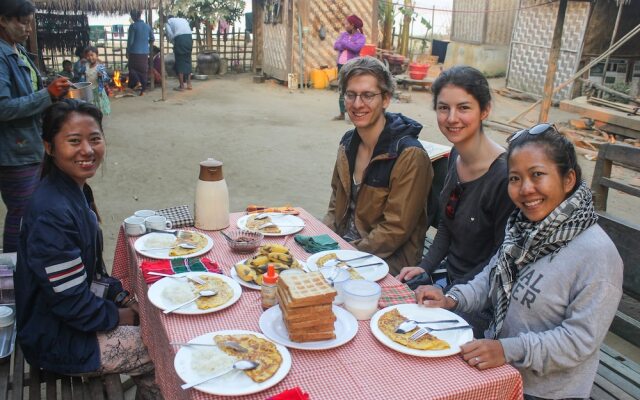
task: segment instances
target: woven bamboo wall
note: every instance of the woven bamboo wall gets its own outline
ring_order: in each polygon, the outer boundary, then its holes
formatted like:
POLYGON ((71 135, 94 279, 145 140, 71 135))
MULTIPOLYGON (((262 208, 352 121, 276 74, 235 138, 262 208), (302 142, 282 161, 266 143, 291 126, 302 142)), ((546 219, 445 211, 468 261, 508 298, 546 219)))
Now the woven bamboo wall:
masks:
POLYGON ((511 39, 514 22, 517 8, 518 8, 518 0, 490 0, 488 6, 488 12, 486 22, 487 23, 484 44, 499 45, 509 45, 511 39))
POLYGON ((287 48, 290 43, 290 27, 288 27, 290 8, 288 3, 293 0, 289 0, 282 6, 282 23, 274 24, 262 24, 264 33, 263 50, 263 70, 266 75, 285 81, 287 80, 287 74, 290 69, 290 64, 291 58, 287 48))
POLYGON ((484 38, 483 38, 485 23, 485 17, 484 12, 487 7, 487 0, 454 0, 453 5, 452 28, 451 40, 458 42, 481 44, 484 38))

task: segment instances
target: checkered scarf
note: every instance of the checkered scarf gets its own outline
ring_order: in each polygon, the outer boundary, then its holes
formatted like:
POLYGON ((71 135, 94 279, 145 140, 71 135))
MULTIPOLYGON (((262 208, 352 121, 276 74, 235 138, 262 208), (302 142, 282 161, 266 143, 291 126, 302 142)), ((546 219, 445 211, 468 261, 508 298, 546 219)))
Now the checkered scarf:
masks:
POLYGON ((544 219, 538 222, 532 222, 525 218, 522 212, 517 210, 512 213, 507 223, 504 240, 499 252, 497 261, 491 271, 490 280, 491 284, 490 293, 496 293, 497 302, 494 308, 494 318, 490 326, 494 333, 494 339, 497 339, 501 331, 511 297, 512 287, 518 276, 519 271, 524 267, 547 255, 556 253, 582 232, 597 222, 597 217, 593 205, 591 191, 583 180, 578 189, 555 209, 544 219))

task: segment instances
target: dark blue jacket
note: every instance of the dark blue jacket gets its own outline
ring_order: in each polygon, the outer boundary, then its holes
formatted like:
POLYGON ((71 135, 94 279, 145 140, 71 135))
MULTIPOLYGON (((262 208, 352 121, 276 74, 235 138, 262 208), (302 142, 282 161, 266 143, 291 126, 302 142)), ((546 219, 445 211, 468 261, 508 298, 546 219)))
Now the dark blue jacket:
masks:
MULTIPOLYGON (((40 90, 33 92, 30 69, 8 43, 0 39, 0 166, 18 166, 32 164, 41 162, 44 151, 41 138, 41 112, 53 102, 47 90, 42 87, 42 82, 39 77, 37 85, 40 90)), ((21 45, 17 45, 18 51, 26 55, 25 49, 21 45)), ((32 68, 38 69, 31 63, 32 68)))
POLYGON ((90 290, 96 267, 101 256, 98 252, 98 225, 95 213, 90 208, 81 188, 70 178, 55 167, 52 172, 42 181, 32 198, 22 223, 16 270, 14 279, 16 296, 17 338, 29 363, 33 366, 60 373, 80 373, 94 371, 100 366, 100 356, 96 332, 110 330, 116 327, 119 319, 117 307, 114 303, 95 296, 90 290))

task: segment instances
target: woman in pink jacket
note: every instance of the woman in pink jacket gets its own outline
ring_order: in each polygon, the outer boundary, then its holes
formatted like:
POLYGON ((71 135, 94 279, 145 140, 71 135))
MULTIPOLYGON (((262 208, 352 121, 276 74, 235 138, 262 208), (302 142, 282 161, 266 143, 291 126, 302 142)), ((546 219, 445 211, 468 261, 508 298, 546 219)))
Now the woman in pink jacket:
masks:
MULTIPOLYGON (((359 56, 360 51, 366 42, 365 36, 362 30, 363 22, 357 15, 352 15, 347 17, 343 23, 345 30, 336 41, 333 48, 338 51, 337 66, 339 72, 341 67, 349 60, 359 56)), ((345 107, 343 94, 341 94, 339 98, 339 104, 340 114, 332 119, 336 120, 345 120, 345 107)))

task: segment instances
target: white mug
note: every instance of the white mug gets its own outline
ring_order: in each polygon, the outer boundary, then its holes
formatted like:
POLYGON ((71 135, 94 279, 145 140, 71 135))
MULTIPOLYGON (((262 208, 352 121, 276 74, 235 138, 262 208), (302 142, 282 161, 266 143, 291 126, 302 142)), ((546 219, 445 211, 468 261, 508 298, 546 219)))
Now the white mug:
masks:
POLYGON ((172 222, 164 216, 160 215, 154 215, 148 217, 144 219, 144 224, 148 230, 154 229, 152 230, 164 230, 172 228, 172 222))
POLYGON ((145 223, 145 219, 141 217, 134 216, 130 216, 124 220, 126 234, 130 236, 138 236, 144 234, 146 231, 145 223))
POLYGON ((134 213, 135 216, 145 218, 156 215, 156 212, 153 210, 139 210, 134 213))

